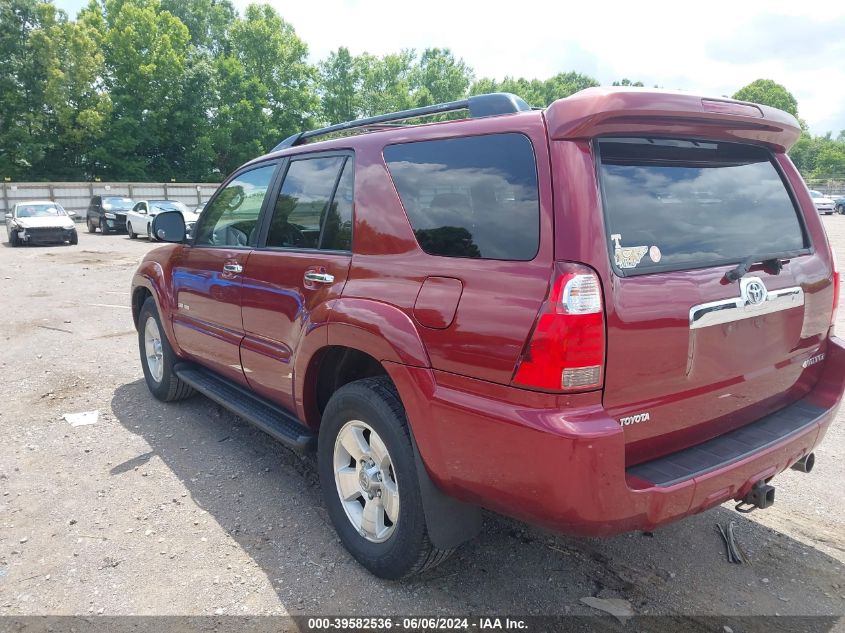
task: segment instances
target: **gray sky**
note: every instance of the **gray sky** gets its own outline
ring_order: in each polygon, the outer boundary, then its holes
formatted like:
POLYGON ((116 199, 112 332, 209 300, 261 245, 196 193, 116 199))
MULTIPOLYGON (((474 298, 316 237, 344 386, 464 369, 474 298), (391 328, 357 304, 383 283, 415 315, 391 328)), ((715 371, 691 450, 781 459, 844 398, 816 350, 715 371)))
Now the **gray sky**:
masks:
MULTIPOLYGON (((545 78, 558 72, 574 70, 594 76, 603 84, 625 77, 652 85, 710 95, 729 95, 756 78, 770 78, 786 86, 798 100, 800 113, 815 134, 845 130, 845 4, 821 0, 715 1, 694 4, 678 1, 529 2, 429 0, 423 3, 379 0, 262 0, 274 6, 309 45, 312 60, 317 61, 339 46, 347 46, 354 54, 395 52, 402 48, 447 47, 473 67, 477 76, 545 78)), ((86 0, 56 0, 56 4, 74 16, 86 0)), ((241 11, 249 2, 234 0, 241 11)))

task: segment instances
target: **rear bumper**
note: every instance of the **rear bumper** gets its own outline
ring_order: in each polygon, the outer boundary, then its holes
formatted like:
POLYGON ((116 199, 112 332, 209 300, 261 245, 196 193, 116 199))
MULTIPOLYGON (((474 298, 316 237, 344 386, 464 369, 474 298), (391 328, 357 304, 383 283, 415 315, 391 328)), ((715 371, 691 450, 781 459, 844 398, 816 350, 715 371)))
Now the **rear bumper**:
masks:
MULTIPOLYGON (((768 441, 751 442, 749 451, 727 451, 724 462, 705 464, 705 468, 689 470, 688 476, 667 476, 655 483, 635 468, 626 471, 624 434, 618 422, 609 417, 598 402, 574 408, 542 408, 504 402, 481 392, 477 385, 461 388, 452 377, 448 388, 437 383, 432 370, 395 366, 389 370, 401 393, 420 452, 433 481, 446 493, 501 513, 567 533, 588 536, 610 535, 633 530, 649 530, 733 499, 742 499, 756 482, 773 477, 813 450, 836 415, 845 385, 845 342, 833 337, 828 342, 824 372, 812 392, 799 402, 803 417, 790 427, 781 420, 760 431, 769 433, 768 441)), ((507 388, 495 388, 499 395, 507 388)))

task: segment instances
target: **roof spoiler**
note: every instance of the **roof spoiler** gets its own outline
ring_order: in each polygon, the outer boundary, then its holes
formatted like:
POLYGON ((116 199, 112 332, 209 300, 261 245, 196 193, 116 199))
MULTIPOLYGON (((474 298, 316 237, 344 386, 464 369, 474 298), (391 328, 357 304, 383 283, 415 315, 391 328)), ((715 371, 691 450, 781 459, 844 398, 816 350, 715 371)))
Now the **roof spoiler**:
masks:
POLYGON ((463 100, 437 104, 369 117, 337 124, 313 130, 300 132, 290 136, 273 148, 273 152, 302 144, 309 139, 338 132, 372 126, 386 123, 468 109, 470 118, 478 118, 508 114, 531 110, 530 106, 521 98, 511 93, 490 93, 470 97, 463 100))
POLYGON ((789 113, 767 106, 723 98, 709 98, 681 92, 631 88, 589 88, 564 99, 557 100, 547 108, 545 114, 550 138, 558 140, 614 135, 699 138, 763 144, 776 151, 786 152, 797 140, 802 132, 796 118, 789 113))

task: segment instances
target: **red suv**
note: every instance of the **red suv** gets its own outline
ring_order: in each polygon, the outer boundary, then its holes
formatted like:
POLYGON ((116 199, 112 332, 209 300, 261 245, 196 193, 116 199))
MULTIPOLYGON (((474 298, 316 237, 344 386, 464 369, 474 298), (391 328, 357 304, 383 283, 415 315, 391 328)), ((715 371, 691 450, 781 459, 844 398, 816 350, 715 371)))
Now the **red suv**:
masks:
POLYGON ((323 497, 341 540, 356 559, 378 576, 397 579, 429 568, 479 529, 481 507, 576 535, 607 535, 656 527, 733 499, 741 510, 767 507, 775 499, 770 480, 789 466, 809 471, 813 452, 836 414, 845 382, 845 349, 832 332, 839 280, 829 245, 807 189, 785 153, 801 133, 793 116, 765 106, 661 91, 593 88, 534 111, 514 95, 494 94, 299 133, 231 175, 208 202, 188 242, 181 213, 161 213, 154 220, 153 233, 170 244, 148 254, 133 277, 132 303, 146 383, 157 398, 170 402, 200 391, 296 450, 316 450, 323 497), (398 126, 400 121, 466 109, 467 119, 398 126))

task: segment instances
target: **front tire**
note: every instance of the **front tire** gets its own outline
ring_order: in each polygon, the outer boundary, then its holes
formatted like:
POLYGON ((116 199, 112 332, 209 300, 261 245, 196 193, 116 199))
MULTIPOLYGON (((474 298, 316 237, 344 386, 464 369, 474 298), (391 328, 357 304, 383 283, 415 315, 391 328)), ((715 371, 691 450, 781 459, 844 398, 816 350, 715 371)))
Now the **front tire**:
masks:
POLYGON ((382 376, 355 381, 340 388, 330 399, 323 414, 318 440, 318 467, 323 497, 331 520, 343 544, 356 560, 376 576, 392 580, 410 577, 439 564, 448 558, 453 550, 439 550, 432 544, 428 534, 416 470, 416 464, 405 412, 394 386, 387 377, 382 376))
POLYGON ((13 230, 9 233, 8 241, 11 247, 17 247, 20 243, 17 231, 13 230))
POLYGON ((93 222, 90 218, 88 218, 86 224, 87 222, 87 229, 89 233, 95 233, 96 231, 96 227, 93 222))
POLYGON ((142 367, 148 388, 157 399, 167 402, 182 400, 194 394, 195 390, 178 378, 173 370, 177 359, 164 333, 155 302, 152 297, 148 297, 144 303, 139 314, 138 325, 139 347, 142 367))
POLYGON ((102 234, 105 235, 109 234, 110 232, 107 222, 104 218, 100 218, 100 229, 102 234))
POLYGON ((74 229, 71 234, 70 239, 69 241, 70 245, 77 245, 78 243, 78 234, 76 229, 74 229))
POLYGON ((133 232, 131 223, 127 221, 127 222, 126 226, 129 239, 136 239, 138 236, 138 234, 133 232))

